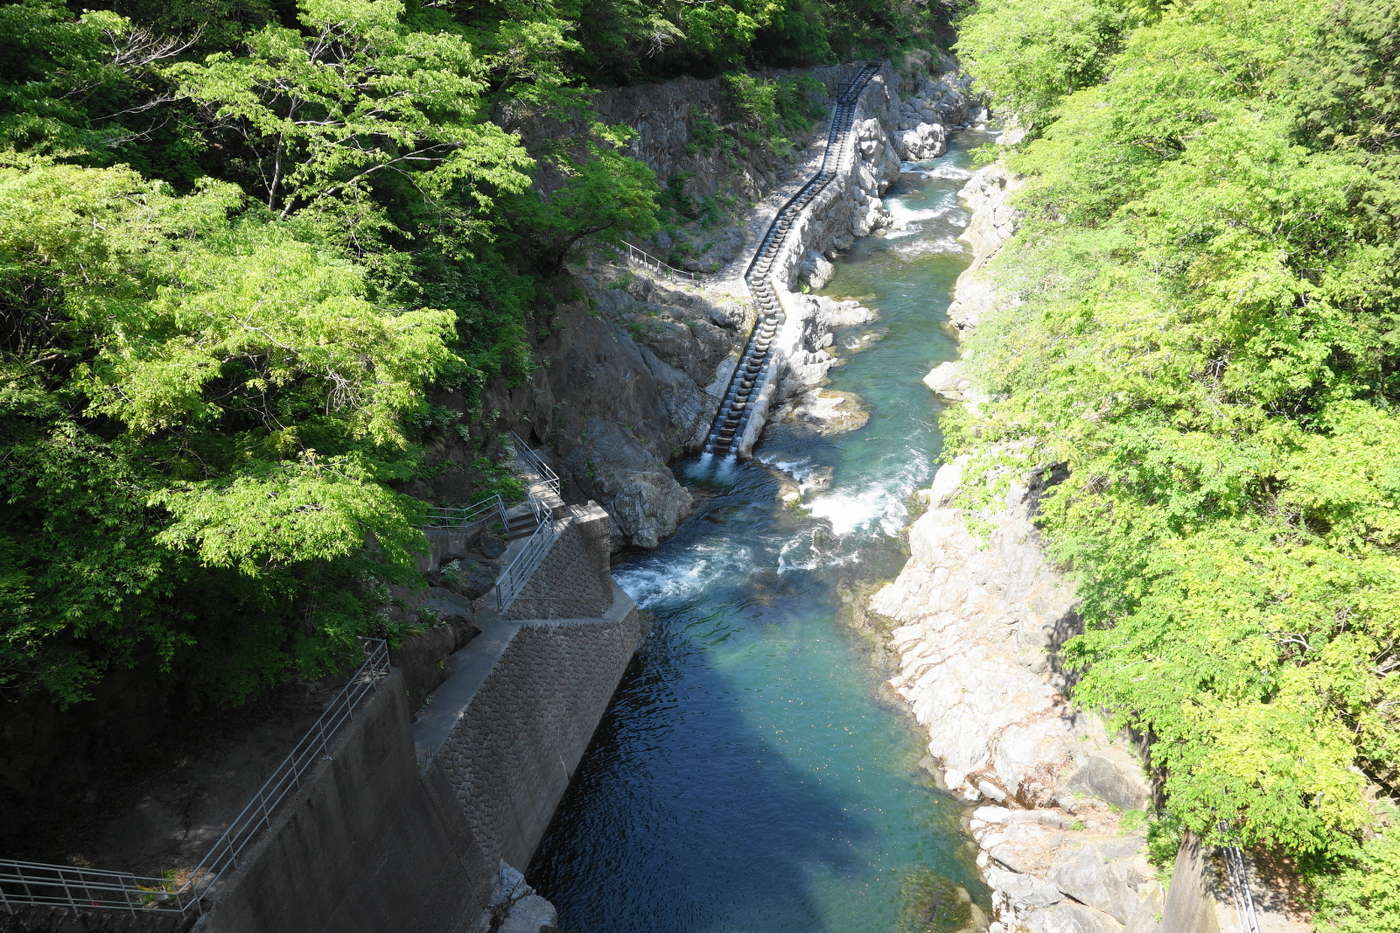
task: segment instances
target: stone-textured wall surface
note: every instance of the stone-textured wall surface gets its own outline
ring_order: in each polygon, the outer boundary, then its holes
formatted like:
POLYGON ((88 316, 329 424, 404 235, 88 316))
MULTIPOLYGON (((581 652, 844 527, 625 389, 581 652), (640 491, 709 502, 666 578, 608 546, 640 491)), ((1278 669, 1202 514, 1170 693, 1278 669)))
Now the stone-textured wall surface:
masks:
POLYGON ((557 521, 563 530, 549 552, 506 612, 505 617, 510 620, 600 617, 607 612, 613 601, 614 593, 610 575, 609 530, 609 515, 594 503, 583 506, 570 506, 566 518, 557 521))
POLYGON ((401 678, 396 670, 376 689, 335 744, 332 759, 311 774, 273 817, 272 826, 243 854, 238 871, 223 881, 214 907, 195 929, 205 933, 380 933, 390 930, 411 933, 467 933, 472 930, 495 877, 496 863, 478 843, 448 788, 419 776, 409 732, 408 712, 401 678))
POLYGON ((499 929, 532 932, 553 923, 553 910, 508 867, 527 865, 641 638, 641 619, 634 602, 610 580, 608 515, 593 504, 555 509, 561 535, 527 587, 543 605, 570 617, 504 619, 479 611, 480 633, 447 659, 447 675, 411 724, 404 681, 397 668, 368 698, 335 744, 331 761, 313 770, 273 816, 272 824, 243 855, 238 872, 222 881, 214 908, 195 928, 204 933, 468 933, 493 916, 499 929))
POLYGON ((488 853, 520 868, 529 861, 641 638, 641 620, 635 605, 623 591, 615 588, 609 612, 599 618, 536 620, 496 624, 509 630, 495 633, 490 628, 469 646, 494 652, 484 671, 463 670, 462 682, 453 676, 436 692, 415 729, 423 771, 450 787, 472 830, 488 853))

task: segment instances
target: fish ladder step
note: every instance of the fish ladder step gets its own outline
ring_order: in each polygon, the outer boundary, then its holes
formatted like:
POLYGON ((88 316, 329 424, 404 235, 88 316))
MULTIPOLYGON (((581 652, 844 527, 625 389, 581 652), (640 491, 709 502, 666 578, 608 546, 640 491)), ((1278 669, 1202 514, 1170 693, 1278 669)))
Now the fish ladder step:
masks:
POLYGON ((741 437, 752 412, 751 399, 762 386, 778 324, 785 320, 781 305, 768 279, 776 260, 800 216, 825 189, 847 163, 846 152, 858 102, 865 86, 879 70, 879 64, 865 63, 849 81, 839 87, 819 168, 777 212, 766 230, 743 277, 760 313, 747 339, 745 349, 734 369, 710 428, 704 450, 714 454, 728 454, 733 448, 735 437, 741 437))

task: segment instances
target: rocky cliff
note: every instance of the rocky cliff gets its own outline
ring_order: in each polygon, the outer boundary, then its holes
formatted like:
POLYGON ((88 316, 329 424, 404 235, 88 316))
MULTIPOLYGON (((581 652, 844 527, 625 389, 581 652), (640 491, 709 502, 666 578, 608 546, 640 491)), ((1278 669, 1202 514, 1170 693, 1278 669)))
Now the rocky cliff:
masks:
MULTIPOLYGON (((691 265, 706 274, 694 285, 626 266, 613 256, 593 257, 573 267, 574 296, 553 306, 537 340, 538 370, 525 385, 498 389, 489 400, 502 422, 524 425, 530 440, 546 446, 575 498, 598 500, 613 517, 616 543, 653 548, 688 512, 691 498, 670 472, 669 461, 698 449, 753 317, 740 274, 774 212, 808 176, 825 137, 825 121, 815 123, 804 147, 786 161, 773 162, 730 146, 717 151, 697 143, 705 127, 723 126, 726 105, 723 81, 683 80, 604 92, 596 104, 606 120, 630 124, 637 132, 631 151, 655 170, 663 185, 693 200, 733 197, 743 207, 716 224, 712 218, 665 234, 693 244, 691 265)), ((879 197, 899 173, 900 157, 926 157, 945 145, 947 129, 967 117, 965 86, 945 58, 924 55, 908 57, 898 70, 888 66, 862 97, 857 156, 847 173, 810 212, 784 266, 783 282, 795 289, 801 281, 819 285, 831 272, 829 257, 887 221, 879 197)), ((830 365, 831 316, 798 310, 787 337, 791 367, 782 391, 788 395, 815 385, 830 365)), ((847 78, 854 65, 806 71, 831 92, 847 78)))
MULTIPOLYGON (((994 505, 972 516, 953 503, 963 481, 964 461, 943 464, 926 494, 930 509, 909 529, 910 558, 897 579, 873 596, 870 609, 891 619, 900 672, 891 682, 929 733, 929 748, 949 789, 976 805, 970 824, 997 915, 991 933, 1031 933, 1146 931, 1154 928, 1163 903, 1163 891, 1144 855, 1143 814, 1150 804, 1150 788, 1133 748, 1107 733, 1097 716, 1072 709, 1067 700, 1068 683, 1059 662, 1060 647, 1079 627, 1074 590, 1046 559, 1032 519, 1038 494, 1053 477, 1037 476, 1016 484, 994 505)), ((966 234, 975 260, 958 282, 949 317, 958 329, 970 329, 1000 297, 985 267, 1017 225, 1008 197, 1019 183, 997 164, 977 171, 962 193, 974 216, 966 234)), ((948 400, 977 404, 976 387, 952 364, 942 364, 926 381, 948 400)))

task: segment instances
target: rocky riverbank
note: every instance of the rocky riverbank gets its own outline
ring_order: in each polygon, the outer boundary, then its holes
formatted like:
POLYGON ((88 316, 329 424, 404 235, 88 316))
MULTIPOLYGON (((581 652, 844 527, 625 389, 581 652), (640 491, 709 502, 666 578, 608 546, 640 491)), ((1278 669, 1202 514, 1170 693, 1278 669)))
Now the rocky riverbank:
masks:
MULTIPOLYGON (((1124 741, 1107 734, 1099 717, 1071 708, 1058 651, 1079 626, 1074 589, 1047 560, 1032 521, 1038 494, 1053 477, 1037 476, 1015 484, 993 505, 973 515, 953 503, 965 477, 963 460, 943 464, 926 494, 929 508, 909 529, 910 557, 898 578, 870 599, 871 610, 894 621, 892 640, 900 668, 891 685, 908 702, 930 738, 928 747, 948 788, 974 805, 970 828, 979 848, 978 863, 994 897, 993 933, 1109 933, 1154 930, 1163 905, 1163 891, 1143 854, 1150 789, 1135 751, 1124 741)), ((998 164, 977 171, 962 192, 973 218, 964 236, 973 250, 973 263, 959 279, 949 318, 960 331, 971 329, 989 308, 1004 300, 986 271, 987 263, 1016 228, 1017 217, 1007 200, 1019 183, 998 164)), ((946 401, 977 404, 977 389, 956 363, 939 366, 926 380, 946 401)))
MULTIPOLYGON (((784 166, 763 165, 746 153, 728 160, 695 143, 699 132, 720 120, 725 106, 723 81, 683 80, 604 93, 598 105, 609 120, 628 124, 638 131, 631 150, 657 172, 664 185, 674 178, 692 200, 728 196, 756 206, 707 228, 677 232, 695 242, 695 270, 708 274, 693 285, 608 261, 591 261, 572 270, 573 291, 556 304, 536 347, 541 366, 526 383, 496 390, 490 401, 504 422, 530 425, 530 440, 544 447, 577 498, 597 500, 612 516, 615 543, 650 548, 673 531, 691 508, 691 497, 672 475, 670 461, 699 449, 753 317, 741 273, 773 214, 813 171, 825 139, 825 121, 815 126, 809 145, 784 166)), ((820 429, 858 423, 859 401, 837 402, 818 393, 826 372, 839 361, 831 351, 834 329, 859 318, 860 311, 816 301, 792 291, 803 285, 818 287, 831 275, 831 257, 891 221, 880 199, 901 170, 901 159, 930 157, 945 148, 948 130, 974 116, 965 83, 948 58, 919 54, 883 71, 866 89, 855 129, 857 151, 848 172, 834 182, 803 219, 776 277, 787 290, 790 324, 781 341, 786 370, 775 401, 789 403, 783 413, 820 429)), ((855 66, 813 69, 807 73, 834 92, 855 66)))

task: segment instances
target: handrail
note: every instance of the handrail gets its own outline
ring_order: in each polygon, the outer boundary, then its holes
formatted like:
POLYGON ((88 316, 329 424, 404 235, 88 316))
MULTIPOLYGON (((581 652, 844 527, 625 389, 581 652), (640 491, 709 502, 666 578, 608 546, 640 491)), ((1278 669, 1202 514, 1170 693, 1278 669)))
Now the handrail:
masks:
POLYGON ((516 432, 510 432, 518 456, 527 468, 531 470, 541 477, 542 483, 557 495, 560 489, 561 483, 560 478, 544 459, 537 454, 516 432))
POLYGON ((682 280, 693 283, 699 281, 699 276, 695 273, 677 268, 666 263, 627 241, 622 241, 622 245, 626 248, 628 260, 645 267, 682 280))
POLYGON ((223 874, 238 864, 238 859, 262 829, 268 828, 278 806, 300 786, 302 777, 320 761, 331 759, 330 747, 364 700, 389 671, 388 646, 383 639, 362 639, 367 657, 234 819, 182 883, 125 872, 4 859, 0 859, 0 906, 13 916, 17 907, 56 907, 71 910, 113 910, 178 914, 203 910, 205 895, 223 874))
POLYGON ((426 514, 427 521, 426 528, 461 528, 485 519, 493 510, 499 518, 503 518, 506 509, 504 501, 499 494, 491 494, 472 504, 464 507, 429 507, 426 514))
MULTIPOLYGON (((1238 846, 1226 844, 1219 847, 1226 867, 1227 884, 1239 918, 1242 933, 1261 933, 1254 902, 1249 884, 1247 867, 1243 853, 1238 846)), ((1229 831, 1229 822, 1222 822, 1219 828, 1223 831, 1229 831)))
POLYGON ((541 515, 537 510, 536 517, 538 523, 530 537, 498 578, 496 589, 496 600, 498 612, 504 613, 509 609, 550 551, 559 536, 559 530, 548 513, 541 515))

